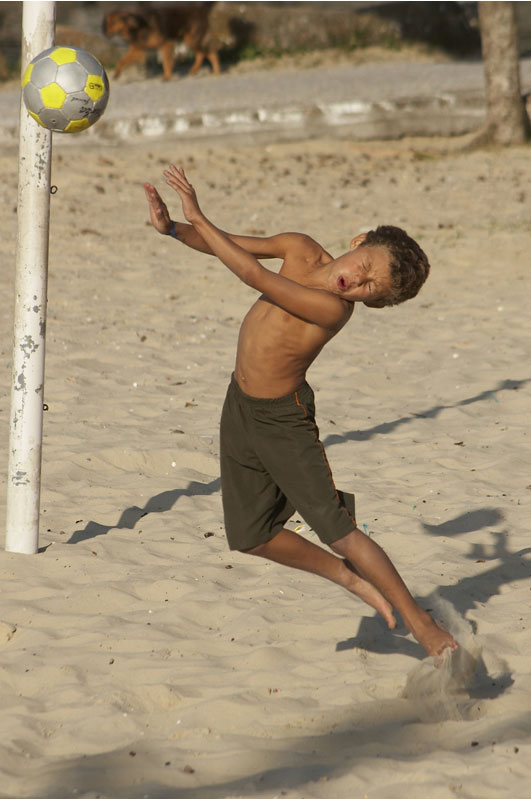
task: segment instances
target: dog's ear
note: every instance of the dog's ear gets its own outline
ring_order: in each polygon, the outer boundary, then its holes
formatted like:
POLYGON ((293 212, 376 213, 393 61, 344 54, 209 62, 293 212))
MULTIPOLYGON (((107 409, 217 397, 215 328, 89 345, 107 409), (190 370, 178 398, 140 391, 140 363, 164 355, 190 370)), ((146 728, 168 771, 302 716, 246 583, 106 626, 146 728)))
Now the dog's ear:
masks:
POLYGON ((146 20, 142 15, 134 13, 123 13, 122 16, 123 21, 127 27, 130 31, 135 32, 147 26, 146 20))
POLYGON ((102 28, 104 35, 109 35, 109 29, 116 16, 116 13, 110 13, 106 15, 105 14, 102 25, 102 28))

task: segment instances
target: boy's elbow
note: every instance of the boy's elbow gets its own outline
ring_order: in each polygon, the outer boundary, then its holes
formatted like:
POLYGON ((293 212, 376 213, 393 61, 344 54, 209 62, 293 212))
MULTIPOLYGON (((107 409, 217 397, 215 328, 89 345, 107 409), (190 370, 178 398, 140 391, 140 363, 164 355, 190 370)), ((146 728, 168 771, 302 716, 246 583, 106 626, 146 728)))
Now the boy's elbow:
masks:
POLYGON ((240 273, 240 278, 244 284, 259 291, 262 291, 260 278, 264 269, 257 262, 247 265, 240 273))
POLYGON ((258 291, 261 291, 261 289, 255 275, 249 274, 240 275, 241 281, 247 286, 258 291))

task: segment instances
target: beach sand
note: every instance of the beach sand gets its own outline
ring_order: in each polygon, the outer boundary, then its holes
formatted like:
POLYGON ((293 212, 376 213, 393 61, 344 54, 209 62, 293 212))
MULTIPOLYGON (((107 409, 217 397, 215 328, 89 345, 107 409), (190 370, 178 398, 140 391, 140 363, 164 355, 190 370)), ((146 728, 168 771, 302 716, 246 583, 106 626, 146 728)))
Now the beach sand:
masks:
MULTIPOLYGON (((453 140, 360 143, 320 140, 265 145, 155 141, 115 146, 81 140, 54 146, 49 285, 40 555, 0 554, 0 796, 4 799, 251 799, 367 799, 528 798, 531 775, 531 653, 530 440, 531 347, 529 270, 531 165, 528 148, 461 153, 453 140), (171 161, 184 165, 205 211, 221 228, 260 236, 291 229, 311 234, 336 256, 346 249, 352 235, 383 222, 401 225, 424 245, 432 262, 432 275, 417 298, 400 307, 377 311, 358 306, 351 321, 310 369, 322 437, 339 488, 356 492, 359 525, 386 549, 420 603, 447 621, 464 647, 436 668, 401 626, 392 634, 371 610, 330 582, 227 550, 223 529, 217 437, 220 409, 233 364, 239 322, 255 296, 214 258, 186 250, 148 226, 142 181, 158 184, 178 219, 179 203, 162 185, 161 170, 171 161)), ((0 514, 5 515, 18 153, 7 148, 1 155, 2 344, 0 514)))

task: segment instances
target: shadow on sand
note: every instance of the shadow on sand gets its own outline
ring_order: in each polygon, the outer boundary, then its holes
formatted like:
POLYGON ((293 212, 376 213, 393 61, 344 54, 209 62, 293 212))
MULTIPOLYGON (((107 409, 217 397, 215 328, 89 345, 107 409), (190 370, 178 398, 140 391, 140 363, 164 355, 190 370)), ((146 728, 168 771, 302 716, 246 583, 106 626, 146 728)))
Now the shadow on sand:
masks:
POLYGON ((175 489, 162 492, 150 498, 143 507, 134 505, 124 510, 116 524, 110 525, 103 525, 94 521, 88 522, 84 529, 75 531, 66 543, 75 544, 98 536, 107 534, 111 529, 133 529, 139 520, 152 513, 163 513, 171 510, 181 497, 207 496, 219 492, 221 479, 217 478, 208 483, 200 483, 196 481, 190 481, 185 489, 175 489))
MULTIPOLYGON (((141 741, 110 752, 77 758, 68 763, 60 762, 46 780, 41 778, 39 791, 32 794, 34 799, 71 799, 72 795, 118 799, 245 799, 277 796, 313 783, 312 796, 318 796, 320 782, 353 775, 353 797, 356 793, 356 767, 375 768, 375 773, 387 762, 387 769, 394 763, 399 782, 418 763, 455 752, 462 758, 470 751, 471 734, 466 722, 458 727, 454 721, 446 733, 440 724, 420 724, 418 714, 406 699, 374 699, 349 710, 336 710, 322 721, 321 731, 312 731, 305 735, 268 739, 249 756, 249 738, 243 734, 233 741, 223 771, 240 775, 222 782, 201 775, 201 771, 211 772, 207 752, 189 754, 181 749, 162 752, 144 748, 141 741), (246 767, 242 766, 235 749, 246 752, 246 767), (135 751, 134 762, 130 755, 132 745, 135 751), (195 767, 191 769, 188 763, 190 756, 195 767), (153 764, 160 760, 160 770, 153 764)), ((493 743, 502 748, 505 741, 514 741, 516 730, 521 741, 531 735, 531 712, 520 712, 503 718, 487 717, 480 739, 473 743, 476 753, 484 749, 491 753, 493 743)), ((332 786, 328 785, 326 796, 330 796, 332 786)))
POLYGON ((408 424, 418 418, 434 419, 445 410, 466 406, 474 403, 488 401, 499 401, 497 395, 501 391, 516 390, 530 382, 531 378, 519 380, 513 380, 507 379, 502 381, 495 387, 472 396, 453 403, 438 405, 418 413, 412 414, 362 430, 356 430, 341 434, 333 434, 326 437, 322 442, 325 447, 350 441, 367 441, 377 435, 385 435, 404 425, 408 424))
MULTIPOLYGON (((434 610, 433 605, 439 597, 449 602, 464 619, 466 612, 478 605, 485 605, 493 595, 498 594, 502 585, 529 578, 531 574, 531 559, 526 557, 531 553, 531 546, 512 553, 508 548, 509 533, 505 531, 498 532, 490 531, 491 545, 473 543, 466 557, 478 565, 476 574, 466 577, 451 585, 443 585, 430 595, 416 598, 420 605, 430 611, 434 610), (487 569, 482 565, 490 562, 494 565, 487 569)), ((421 660, 426 656, 420 645, 406 637, 409 631, 403 626, 389 632, 379 616, 362 618, 357 636, 338 642, 336 651, 356 648, 382 654, 397 652, 421 660)), ((427 534, 449 537, 464 534, 497 524, 504 519, 499 509, 486 508, 466 513, 439 525, 423 525, 427 534)), ((476 672, 474 685, 471 694, 478 698, 494 698, 505 691, 513 682, 509 673, 501 674, 493 681, 481 657, 476 672)), ((469 622, 473 631, 475 632, 473 623, 469 622)))

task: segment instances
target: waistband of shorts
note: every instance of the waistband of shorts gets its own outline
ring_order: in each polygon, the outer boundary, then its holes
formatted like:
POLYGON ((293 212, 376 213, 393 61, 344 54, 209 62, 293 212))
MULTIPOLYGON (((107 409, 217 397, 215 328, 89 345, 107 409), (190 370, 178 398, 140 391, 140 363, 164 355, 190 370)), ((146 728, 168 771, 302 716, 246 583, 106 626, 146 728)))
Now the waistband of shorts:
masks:
POLYGON ((250 405, 266 407, 286 405, 297 402, 298 396, 306 395, 308 391, 313 396, 313 391, 310 385, 305 381, 294 391, 280 397, 266 398, 255 397, 247 394, 243 391, 237 382, 233 373, 231 377, 230 387, 238 397, 250 405))

